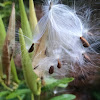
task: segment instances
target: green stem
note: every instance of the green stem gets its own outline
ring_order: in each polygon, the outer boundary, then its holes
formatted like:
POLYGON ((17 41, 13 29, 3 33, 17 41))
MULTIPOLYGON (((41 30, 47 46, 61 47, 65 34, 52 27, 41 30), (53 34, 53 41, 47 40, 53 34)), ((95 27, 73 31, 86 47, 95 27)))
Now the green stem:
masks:
POLYGON ((23 99, 19 96, 16 97, 20 100, 21 100, 23 99))
POLYGON ((34 96, 35 95, 31 94, 31 100, 34 100, 34 96))
POLYGON ((1 78, 0 76, 0 82, 2 86, 6 89, 10 91, 12 91, 14 90, 8 87, 7 86, 1 78))

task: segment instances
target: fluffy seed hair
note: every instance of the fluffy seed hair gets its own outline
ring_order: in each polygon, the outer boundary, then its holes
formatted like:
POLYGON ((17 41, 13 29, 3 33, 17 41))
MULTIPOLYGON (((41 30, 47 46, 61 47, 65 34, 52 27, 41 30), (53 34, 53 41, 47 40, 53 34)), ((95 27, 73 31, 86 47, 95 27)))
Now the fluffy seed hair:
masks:
MULTIPOLYGON (((68 6, 63 4, 58 4, 59 0, 47 0, 45 4, 46 4, 43 8, 44 15, 40 20, 37 25, 34 33, 35 33, 34 37, 33 38, 34 43, 40 43, 40 39, 45 35, 47 35, 46 40, 45 44, 44 42, 46 52, 45 57, 44 57, 40 59, 39 60, 36 66, 38 65, 38 68, 35 70, 39 70, 39 72, 47 73, 49 74, 48 72, 53 65, 54 69, 54 70, 52 74, 55 75, 65 76, 71 71, 75 72, 78 69, 76 68, 80 69, 82 74, 84 74, 85 71, 84 71, 87 67, 89 68, 97 66, 95 63, 94 59, 91 59, 91 54, 93 55, 92 57, 97 55, 99 58, 99 54, 94 50, 93 45, 98 44, 97 41, 93 41, 93 38, 95 38, 95 35, 92 35, 92 37, 89 33, 88 35, 89 31, 83 31, 88 29, 84 28, 83 19, 81 19, 80 15, 76 14, 76 11, 72 9, 68 6), (59 63, 60 68, 56 67, 58 66, 59 63)), ((35 55, 36 56, 35 59, 40 55, 42 51, 41 52, 35 55)), ((100 62, 100 59, 98 59, 99 60, 100 62)), ((34 64, 34 59, 33 62, 34 64)), ((35 67, 34 65, 33 67, 35 67)), ((86 23, 86 20, 85 21, 86 23)))

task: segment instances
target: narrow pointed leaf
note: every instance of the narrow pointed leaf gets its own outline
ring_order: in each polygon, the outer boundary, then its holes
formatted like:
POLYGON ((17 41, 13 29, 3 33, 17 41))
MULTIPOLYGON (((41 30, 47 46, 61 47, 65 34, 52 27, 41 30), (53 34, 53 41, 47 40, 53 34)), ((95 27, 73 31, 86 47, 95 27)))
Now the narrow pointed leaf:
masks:
POLYGON ((6 96, 8 93, 9 95, 9 91, 3 91, 1 92, 0 93, 0 97, 6 96))
POLYGON ((62 94, 64 95, 57 96, 49 100, 74 100, 75 98, 75 96, 71 94, 62 94))
POLYGON ((18 90, 17 90, 9 94, 6 98, 7 99, 11 99, 15 98, 20 95, 30 93, 32 92, 28 89, 20 89, 18 90))
POLYGON ((19 38, 21 46, 22 56, 22 61, 23 71, 26 82, 28 86, 31 90, 33 94, 39 95, 40 93, 41 87, 37 80, 38 78, 36 74, 34 72, 32 68, 32 64, 27 50, 26 51, 26 47, 25 42, 23 37, 23 33, 21 29, 19 29, 19 38))
POLYGON ((29 0, 29 20, 32 33, 35 34, 33 32, 36 26, 37 22, 36 14, 35 11, 34 4, 33 0, 29 0))
POLYGON ((58 80, 50 84, 46 85, 43 87, 42 86, 42 91, 48 91, 53 90, 53 89, 61 84, 66 84, 74 80, 74 78, 64 78, 60 80, 58 80))

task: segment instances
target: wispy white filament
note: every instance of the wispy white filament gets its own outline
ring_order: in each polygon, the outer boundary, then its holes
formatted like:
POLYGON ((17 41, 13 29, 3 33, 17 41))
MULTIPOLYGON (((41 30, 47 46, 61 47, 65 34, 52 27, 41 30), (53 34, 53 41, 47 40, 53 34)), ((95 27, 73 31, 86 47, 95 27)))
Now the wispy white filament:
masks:
POLYGON ((57 66, 57 60, 59 59, 63 67, 63 68, 68 69, 73 69, 73 68, 72 64, 76 64, 77 63, 81 66, 83 66, 85 62, 83 54, 86 53, 86 52, 88 49, 84 47, 80 39, 80 37, 84 36, 85 38, 86 36, 87 40, 89 35, 84 31, 85 29, 84 25, 81 20, 75 12, 74 10, 67 6, 62 4, 58 4, 59 0, 47 0, 46 3, 46 4, 43 8, 44 15, 40 20, 35 30, 35 34, 33 39, 34 43, 37 43, 43 35, 48 34, 47 40, 46 43, 47 53, 47 57, 41 60, 39 63, 40 68, 44 70, 49 70, 49 67, 52 66, 57 66), (63 60, 67 61, 66 62, 65 65, 63 65, 63 60))

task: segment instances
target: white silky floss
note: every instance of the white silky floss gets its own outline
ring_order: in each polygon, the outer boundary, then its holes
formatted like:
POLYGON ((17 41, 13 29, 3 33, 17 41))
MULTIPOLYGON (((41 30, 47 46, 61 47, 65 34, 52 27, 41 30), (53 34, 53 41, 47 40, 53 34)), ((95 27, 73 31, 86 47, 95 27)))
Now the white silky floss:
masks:
MULTIPOLYGON (((37 25, 36 29, 35 30, 35 34, 33 39, 35 44, 36 43, 37 43, 43 35, 47 33, 48 35, 46 43, 47 53, 47 57, 41 60, 39 63, 41 69, 45 70, 52 65, 55 67, 57 66, 57 60, 59 59, 61 62, 62 65, 64 59, 69 62, 66 62, 66 65, 68 64, 68 65, 72 66, 71 63, 75 63, 84 64, 84 58, 82 54, 85 53, 86 49, 82 44, 81 40, 80 39, 83 35, 83 31, 84 31, 82 22, 77 15, 74 10, 69 7, 66 5, 62 4, 58 4, 59 0, 46 0, 46 5, 43 6, 43 9, 44 15, 40 20, 37 25)), ((66 70, 68 66, 65 66, 64 66, 64 68, 66 67, 66 70)), ((62 67, 63 69, 63 64, 62 67)), ((69 67, 68 69, 70 69, 69 67)))

